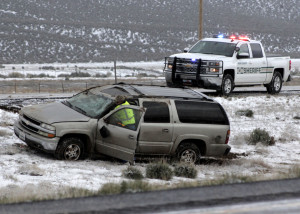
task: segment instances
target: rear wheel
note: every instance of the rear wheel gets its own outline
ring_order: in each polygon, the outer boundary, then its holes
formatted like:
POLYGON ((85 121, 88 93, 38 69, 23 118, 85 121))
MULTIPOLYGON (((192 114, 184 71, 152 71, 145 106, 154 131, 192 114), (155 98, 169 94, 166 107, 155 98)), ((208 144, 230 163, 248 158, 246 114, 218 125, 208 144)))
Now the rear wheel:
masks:
POLYGON ((200 151, 198 147, 193 143, 183 143, 179 145, 176 152, 177 159, 182 163, 187 163, 194 164, 200 160, 200 151))
POLYGON ((275 94, 280 92, 282 87, 282 77, 280 73, 279 72, 275 72, 271 81, 270 84, 266 85, 267 92, 271 94, 275 94))
POLYGON ((58 159, 63 160, 70 160, 74 161, 80 159, 83 155, 84 145, 81 139, 73 137, 69 138, 67 138, 62 141, 59 145, 55 153, 55 157, 58 159))

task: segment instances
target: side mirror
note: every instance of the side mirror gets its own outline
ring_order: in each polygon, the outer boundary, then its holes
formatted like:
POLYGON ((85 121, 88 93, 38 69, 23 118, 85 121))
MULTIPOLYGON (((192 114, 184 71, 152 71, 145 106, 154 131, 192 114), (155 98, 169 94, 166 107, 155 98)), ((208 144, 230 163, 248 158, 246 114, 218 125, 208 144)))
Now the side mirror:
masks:
POLYGON ((100 129, 100 135, 104 138, 108 137, 109 136, 109 132, 107 128, 104 126, 100 129))
POLYGON ((248 58, 250 57, 249 53, 239 53, 241 54, 237 54, 237 59, 241 59, 248 58))
POLYGON ((186 53, 189 51, 189 48, 184 48, 183 52, 186 53))

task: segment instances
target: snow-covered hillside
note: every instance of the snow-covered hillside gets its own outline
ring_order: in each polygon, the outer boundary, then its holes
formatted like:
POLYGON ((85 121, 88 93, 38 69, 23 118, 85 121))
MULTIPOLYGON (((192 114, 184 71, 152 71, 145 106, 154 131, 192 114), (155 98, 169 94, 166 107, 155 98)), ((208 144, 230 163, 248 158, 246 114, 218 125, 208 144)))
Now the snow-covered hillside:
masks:
MULTIPOLYGON (((182 51, 186 47, 191 45, 197 40, 198 18, 198 0, 187 0, 183 2, 179 0, 150 1, 146 0, 121 0, 117 1, 99 0, 40 0, 36 1, 20 0, 1 0, 0 7, 0 64, 13 63, 93 62, 99 62, 116 60, 129 61, 163 60, 169 54, 182 51)), ((265 0, 245 0, 241 1, 235 0, 210 0, 204 2, 204 36, 208 37, 219 32, 246 34, 254 39, 261 40, 266 48, 267 52, 289 55, 299 57, 300 45, 300 25, 300 5, 299 1, 277 0, 273 1, 265 0)))

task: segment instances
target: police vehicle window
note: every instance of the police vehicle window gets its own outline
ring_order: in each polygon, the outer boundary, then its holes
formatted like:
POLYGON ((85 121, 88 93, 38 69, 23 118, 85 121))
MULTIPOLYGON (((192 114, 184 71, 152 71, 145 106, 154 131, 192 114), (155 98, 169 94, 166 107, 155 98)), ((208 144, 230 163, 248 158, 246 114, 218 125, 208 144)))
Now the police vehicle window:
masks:
POLYGON ((250 44, 252 50, 253 58, 262 58, 263 56, 261 45, 259 44, 251 43, 253 44, 250 44))
POLYGON ((144 123, 170 123, 170 119, 169 108, 167 104, 168 103, 160 102, 155 102, 145 101, 147 102, 143 102, 143 107, 147 108, 146 109, 146 112, 144 118, 144 123))
POLYGON ((179 118, 180 122, 185 123, 211 124, 229 125, 229 122, 224 110, 223 109, 219 104, 215 103, 197 102, 175 101, 175 103, 179 118))
POLYGON ((249 49, 247 44, 244 44, 240 46, 240 49, 239 54, 244 53, 248 53, 249 55, 249 49))

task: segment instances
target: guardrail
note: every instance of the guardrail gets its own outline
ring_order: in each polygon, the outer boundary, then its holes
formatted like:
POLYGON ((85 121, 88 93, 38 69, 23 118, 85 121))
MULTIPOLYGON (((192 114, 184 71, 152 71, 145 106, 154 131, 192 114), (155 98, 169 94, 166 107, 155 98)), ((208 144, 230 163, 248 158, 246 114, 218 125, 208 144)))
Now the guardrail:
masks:
MULTIPOLYGON (((86 89, 91 87, 100 86, 111 84, 115 84, 115 79, 86 79, 82 80, 4 80, 0 81, 0 94, 21 93, 63 93, 78 92, 86 89)), ((164 85, 165 82, 161 79, 157 78, 149 79, 119 79, 119 82, 123 82, 129 84, 134 84, 155 85, 164 85)))

